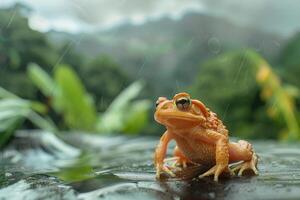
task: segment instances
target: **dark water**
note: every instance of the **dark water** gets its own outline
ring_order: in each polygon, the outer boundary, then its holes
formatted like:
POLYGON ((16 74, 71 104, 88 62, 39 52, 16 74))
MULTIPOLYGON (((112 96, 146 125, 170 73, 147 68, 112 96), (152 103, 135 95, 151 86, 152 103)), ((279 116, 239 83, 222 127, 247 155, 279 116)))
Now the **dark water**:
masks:
MULTIPOLYGON (((282 144, 270 142, 254 142, 254 147, 260 157, 258 168, 260 172, 260 176, 248 177, 235 177, 221 179, 219 183, 213 182, 212 177, 201 179, 194 178, 178 179, 165 179, 157 182, 154 177, 155 173, 152 162, 152 157, 158 138, 101 137, 96 135, 76 134, 64 134, 64 140, 73 146, 69 146, 59 140, 50 133, 34 132, 20 132, 7 148, 2 151, 1 162, 1 180, 0 199, 146 199, 265 199, 300 199, 300 144, 282 144)), ((182 173, 187 177, 197 172, 192 168, 182 173)))

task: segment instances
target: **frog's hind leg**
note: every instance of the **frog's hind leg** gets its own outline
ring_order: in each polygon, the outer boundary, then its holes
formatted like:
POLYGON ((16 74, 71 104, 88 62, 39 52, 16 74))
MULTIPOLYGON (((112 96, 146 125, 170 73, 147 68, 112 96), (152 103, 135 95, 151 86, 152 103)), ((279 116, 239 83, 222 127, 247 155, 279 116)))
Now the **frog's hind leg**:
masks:
POLYGON ((243 161, 233 168, 232 171, 238 171, 238 175, 241 176, 245 170, 252 170, 256 176, 258 173, 257 166, 258 158, 256 154, 253 150, 252 146, 249 142, 242 140, 241 140, 237 142, 239 143, 230 143, 229 146, 229 157, 230 163, 239 162, 239 161, 243 161))
POLYGON ((182 167, 182 168, 186 168, 188 163, 192 163, 182 152, 177 146, 174 149, 173 153, 173 157, 165 159, 164 161, 166 162, 173 161, 172 166, 171 164, 171 168, 179 168, 177 167, 178 165, 182 167))

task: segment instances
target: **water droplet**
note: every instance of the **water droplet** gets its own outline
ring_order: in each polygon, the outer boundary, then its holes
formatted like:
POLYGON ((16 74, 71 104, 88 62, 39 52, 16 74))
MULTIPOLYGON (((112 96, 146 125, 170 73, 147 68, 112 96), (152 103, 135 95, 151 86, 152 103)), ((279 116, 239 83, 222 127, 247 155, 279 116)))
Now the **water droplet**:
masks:
POLYGON ((214 54, 216 54, 220 53, 221 49, 221 45, 219 39, 215 37, 211 37, 210 39, 209 37, 208 43, 207 41, 209 51, 214 54))

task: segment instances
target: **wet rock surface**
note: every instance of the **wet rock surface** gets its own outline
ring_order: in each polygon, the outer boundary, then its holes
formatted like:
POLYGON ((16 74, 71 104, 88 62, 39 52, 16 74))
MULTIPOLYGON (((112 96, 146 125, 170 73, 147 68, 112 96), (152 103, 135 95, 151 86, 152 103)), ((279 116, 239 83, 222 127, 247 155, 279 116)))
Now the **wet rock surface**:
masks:
POLYGON ((155 173, 152 162, 152 157, 158 138, 147 138, 105 137, 76 133, 64 134, 63 142, 50 133, 40 132, 23 132, 18 133, 9 146, 2 150, 2 155, 0 161, 1 170, 0 199, 298 199, 300 194, 300 144, 284 144, 272 142, 254 142, 254 147, 260 157, 258 168, 260 172, 260 176, 223 178, 217 184, 209 177, 204 179, 190 178, 190 174, 195 174, 197 170, 192 167, 183 173, 189 178, 166 179, 158 182, 154 177, 155 173))

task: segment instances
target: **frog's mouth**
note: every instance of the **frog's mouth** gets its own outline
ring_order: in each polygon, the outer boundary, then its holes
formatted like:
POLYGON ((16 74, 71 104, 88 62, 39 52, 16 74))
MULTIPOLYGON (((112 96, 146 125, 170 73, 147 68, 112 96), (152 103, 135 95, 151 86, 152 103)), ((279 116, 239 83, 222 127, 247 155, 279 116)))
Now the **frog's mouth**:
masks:
POLYGON ((200 116, 194 115, 190 113, 182 111, 177 111, 171 110, 173 111, 169 111, 165 110, 167 111, 160 111, 160 112, 155 114, 155 119, 159 122, 163 124, 165 124, 162 122, 166 122, 172 124, 177 124, 180 122, 200 123, 203 121, 203 116, 200 116))

